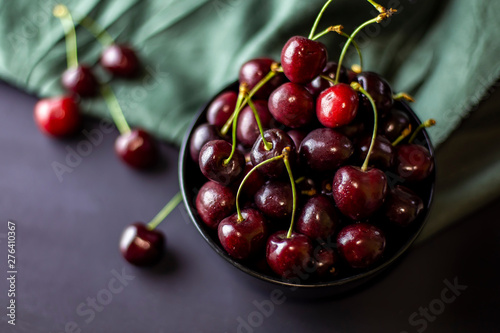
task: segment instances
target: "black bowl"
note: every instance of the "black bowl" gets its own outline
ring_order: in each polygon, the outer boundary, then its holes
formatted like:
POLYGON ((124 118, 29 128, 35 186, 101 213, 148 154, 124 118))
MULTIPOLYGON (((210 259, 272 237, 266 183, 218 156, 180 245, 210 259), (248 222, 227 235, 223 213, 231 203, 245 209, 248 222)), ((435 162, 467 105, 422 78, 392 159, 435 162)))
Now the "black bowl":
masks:
MULTIPOLYGON (((198 191, 207 180, 201 173, 198 165, 190 158, 189 143, 193 130, 198 126, 206 122, 206 115, 207 107, 211 102, 210 100, 205 106, 201 108, 184 137, 180 153, 179 168, 180 186, 187 212, 202 236, 216 253, 236 268, 250 276, 252 281, 258 281, 259 287, 277 288, 301 297, 310 297, 314 298, 335 295, 346 292, 365 283, 389 267, 394 266, 397 261, 408 249, 418 236, 424 225, 432 203, 436 173, 435 168, 429 177, 418 185, 417 189, 412 184, 412 189, 419 194, 425 205, 424 210, 413 224, 400 233, 399 237, 395 238, 390 244, 388 242, 384 257, 378 265, 366 270, 353 270, 346 269, 345 273, 330 281, 321 281, 304 279, 299 283, 286 281, 268 272, 260 271, 249 265, 231 258, 219 243, 217 232, 207 227, 198 215, 195 204, 198 191)), ((396 107, 407 112, 412 122, 412 127, 416 128, 421 122, 416 115, 406 103, 398 101, 396 107)), ((427 133, 424 129, 417 137, 416 142, 425 146, 434 158, 434 150, 427 133)), ((235 82, 226 87, 216 96, 225 91, 237 91, 239 83, 235 82)), ((388 179, 391 186, 398 184, 404 184, 396 177, 389 175, 388 179)))

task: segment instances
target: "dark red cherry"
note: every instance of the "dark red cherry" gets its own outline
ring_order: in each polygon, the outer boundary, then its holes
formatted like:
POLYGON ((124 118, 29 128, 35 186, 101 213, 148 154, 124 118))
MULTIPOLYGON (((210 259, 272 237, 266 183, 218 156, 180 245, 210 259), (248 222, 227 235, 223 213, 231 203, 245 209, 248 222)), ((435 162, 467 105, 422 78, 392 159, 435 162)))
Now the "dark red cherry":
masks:
MULTIPOLYGON (((269 58, 257 58, 249 61, 242 65, 239 74, 239 82, 241 83, 245 82, 248 86, 248 90, 251 91, 271 70, 271 66, 274 62, 274 60, 269 58)), ((272 78, 263 86, 259 89, 253 97, 255 99, 268 99, 272 92, 286 80, 281 73, 277 73, 277 75, 272 78)))
POLYGON ((141 169, 150 167, 154 165, 158 159, 158 150, 154 138, 142 129, 134 129, 129 132, 121 134, 115 139, 115 151, 121 159, 129 165, 135 168, 141 169))
MULTIPOLYGON (((246 147, 252 147, 260 133, 255 116, 250 106, 246 106, 240 113, 238 118, 237 129, 237 138, 240 143, 246 147)), ((268 105, 267 101, 258 100, 253 102, 259 116, 263 130, 271 127, 274 120, 268 109, 268 105)))
POLYGON ((420 181, 426 179, 432 171, 434 167, 434 161, 427 148, 416 144, 406 144, 398 146, 396 151, 395 166, 398 174, 403 178, 410 181, 420 181))
POLYGON ((269 98, 269 110, 275 119, 284 125, 292 128, 296 128, 304 126, 310 123, 314 117, 314 100, 311 94, 303 86, 289 82, 280 86, 273 92, 269 98))
POLYGON ((222 128, 228 120, 235 110, 237 102, 238 94, 233 91, 229 91, 221 94, 215 98, 209 106, 207 110, 207 120, 210 124, 214 125, 218 128, 222 128))
POLYGON ((316 114, 318 119, 323 126, 333 128, 349 124, 356 116, 358 109, 359 100, 357 92, 348 85, 347 84, 339 83, 325 90, 318 96, 316 106, 316 114))
POLYGON ((139 61, 137 56, 134 50, 128 46, 124 45, 111 44, 104 49, 101 55, 100 62, 101 66, 114 75, 118 76, 127 77, 131 77, 135 76, 138 72, 139 66, 139 61))
POLYGON ((232 149, 232 145, 226 141, 222 140, 213 140, 205 144, 200 151, 199 160, 200 171, 209 179, 226 186, 239 179, 244 171, 245 165, 245 161, 243 153, 236 149, 232 159, 226 163, 226 160, 230 157, 232 149))
POLYGON ((222 246, 228 253, 232 257, 239 260, 250 258, 256 254, 265 247, 267 234, 268 234, 266 222, 264 217, 258 210, 252 209, 245 209, 240 212, 244 220, 238 222, 238 217, 236 213, 222 220, 218 226, 218 237, 222 246))
POLYGON ((333 184, 333 196, 339 210, 345 215, 353 220, 361 220, 370 216, 382 206, 387 192, 387 179, 385 175, 381 170, 373 168, 363 171, 359 167, 349 166, 344 166, 337 171, 334 177, 333 184))
POLYGON ((338 250, 342 258, 353 268, 366 268, 374 264, 381 259, 385 249, 386 241, 385 236, 381 230, 374 226, 366 223, 357 223, 346 226, 342 229, 337 236, 338 250))
MULTIPOLYGON (((377 135, 375 141, 370 157, 369 161, 369 165, 376 167, 380 169, 385 170, 389 169, 394 163, 394 148, 389 140, 381 135, 377 135)), ((356 145, 356 153, 358 161, 362 163, 365 159, 371 144, 372 139, 371 135, 369 136, 364 136, 356 145)))
POLYGON ((406 227, 413 223, 424 208, 422 199, 409 189, 401 185, 396 185, 395 188, 390 190, 387 196, 384 206, 384 214, 388 221, 394 225, 401 227, 406 227))
POLYGON ((301 161, 311 169, 315 171, 332 171, 336 169, 341 165, 346 162, 353 153, 354 149, 352 142, 345 136, 329 128, 319 128, 309 133, 303 140, 299 150, 301 161))
POLYGON ((293 199, 292 190, 289 182, 277 181, 273 180, 266 183, 255 193, 254 200, 257 208, 272 220, 273 219, 282 219, 291 216, 293 205, 293 199))
POLYGON ((222 139, 221 135, 218 129, 213 125, 207 123, 199 126, 194 130, 190 140, 190 154, 192 159, 195 163, 199 163, 199 154, 202 148, 206 143, 210 141, 222 139))
MULTIPOLYGON (((331 81, 325 79, 318 76, 312 81, 306 85, 306 89, 315 97, 316 97, 323 91, 329 88, 334 85, 331 81)), ((325 68, 321 74, 326 76, 333 80, 335 80, 338 64, 335 62, 328 62, 325 68)), ((339 82, 346 83, 348 82, 347 72, 344 66, 342 66, 340 72, 339 82)))
POLYGON ((396 140, 402 133, 406 128, 408 128, 411 122, 409 116, 405 112, 395 109, 393 109, 385 115, 381 122, 381 132, 392 142, 396 140))
POLYGON ((296 230, 300 233, 305 235, 314 240, 325 240, 333 236, 336 227, 338 223, 338 215, 335 209, 333 200, 323 195, 317 195, 310 198, 304 205, 296 224, 296 230))
MULTIPOLYGON (((261 136, 259 137, 252 148, 250 155, 251 161, 254 166, 271 158, 281 155, 285 147, 290 147, 289 157, 290 163, 293 164, 296 159, 296 152, 295 145, 292 139, 282 130, 275 128, 264 132, 264 136, 267 142, 271 143, 272 147, 270 150, 266 150, 261 136)), ((281 175, 286 171, 284 163, 282 160, 277 160, 259 167, 259 171, 264 175, 270 177, 277 177, 281 175)))
POLYGON ((196 209, 201 219, 209 228, 216 229, 219 223, 225 218, 233 213, 235 209, 235 195, 232 189, 212 181, 209 181, 202 186, 197 195, 196 202, 196 209))
POLYGON ((151 230, 144 223, 135 223, 128 226, 123 232, 120 239, 120 250, 123 257, 130 263, 137 266, 150 266, 154 265, 160 261, 164 254, 165 248, 165 238, 163 233, 155 229, 151 230))
POLYGON ((288 40, 282 50, 281 57, 281 63, 285 76, 292 82, 300 84, 304 84, 310 82, 322 72, 326 65, 328 56, 326 48, 323 44, 301 36, 294 36, 288 40))
POLYGON ((84 97, 94 96, 97 92, 99 85, 97 80, 89 67, 85 65, 79 65, 79 66, 66 69, 62 75, 62 84, 65 89, 70 92, 84 97))
POLYGON ((333 249, 327 248, 322 248, 317 251, 315 249, 314 257, 316 265, 316 273, 319 277, 324 278, 331 277, 335 276, 338 272, 337 273, 336 265, 338 264, 339 258, 337 254, 333 249))
POLYGON ((298 277, 303 276, 304 272, 313 262, 312 254, 313 250, 312 242, 307 236, 293 232, 290 238, 287 238, 287 231, 278 231, 268 238, 266 250, 266 257, 268 264, 276 274, 286 279, 287 278, 298 277))
POLYGON ((34 108, 34 119, 39 128, 43 133, 58 137, 66 136, 75 133, 80 127, 81 119, 79 110, 77 105, 73 98, 65 96, 57 97, 42 99, 38 101, 34 108))
MULTIPOLYGON (((393 92, 391 87, 387 81, 378 74, 371 72, 362 72, 356 76, 356 80, 362 87, 365 90, 370 94, 374 101, 376 105, 378 111, 380 115, 390 111, 392 108, 394 103, 393 96, 393 92)), ((362 101, 365 107, 371 110, 372 108, 370 103, 366 96, 362 96, 362 101)))

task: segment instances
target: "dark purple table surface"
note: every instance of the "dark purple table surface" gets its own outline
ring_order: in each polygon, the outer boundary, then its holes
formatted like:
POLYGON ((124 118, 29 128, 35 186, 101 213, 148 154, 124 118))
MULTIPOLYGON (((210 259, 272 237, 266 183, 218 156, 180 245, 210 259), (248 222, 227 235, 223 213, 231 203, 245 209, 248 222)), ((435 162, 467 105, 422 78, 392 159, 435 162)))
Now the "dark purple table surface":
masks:
MULTIPOLYGON (((0 82, 0 253, 2 274, 0 285, 1 313, 0 332, 190 332, 384 332, 499 332, 498 316, 500 309, 500 254, 499 201, 464 219, 453 227, 411 250, 403 262, 366 288, 337 299, 297 300, 290 295, 272 304, 269 288, 259 288, 212 251, 189 220, 183 206, 179 206, 159 228, 167 234, 169 257, 153 270, 138 269, 127 264, 119 254, 118 243, 122 228, 135 221, 149 221, 179 189, 177 170, 178 148, 162 144, 164 167, 147 173, 130 170, 118 160, 113 151, 113 142, 118 132, 103 133, 102 142, 89 143, 84 135, 64 141, 47 138, 38 131, 32 119, 32 110, 37 99, 0 82), (16 222, 16 326, 8 325, 7 220, 16 222), (53 169, 54 161, 68 167, 60 180, 53 169), (79 150, 88 156, 66 162, 69 152, 79 150)), ((84 125, 88 131, 100 129, 98 121, 89 121, 84 125)))

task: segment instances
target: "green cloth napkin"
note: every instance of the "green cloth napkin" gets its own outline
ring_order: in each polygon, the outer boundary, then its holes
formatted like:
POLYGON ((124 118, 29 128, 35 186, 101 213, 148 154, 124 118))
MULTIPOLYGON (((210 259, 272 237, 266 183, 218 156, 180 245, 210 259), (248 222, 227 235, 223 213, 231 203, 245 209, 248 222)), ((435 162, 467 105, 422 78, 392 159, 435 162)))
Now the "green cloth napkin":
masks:
MULTIPOLYGON (((306 35, 325 0, 148 0, 103 0, 61 1, 68 6, 77 22, 88 14, 108 30, 118 43, 129 43, 137 49, 146 73, 135 80, 114 79, 110 82, 131 125, 145 128, 162 139, 179 144, 194 114, 209 98, 226 84, 236 79, 240 65, 252 57, 270 56, 278 60, 282 46, 291 35, 306 35)), ((379 72, 386 76, 396 90, 409 92, 417 98, 414 108, 421 119, 435 118, 438 125, 429 131, 435 146, 442 144, 484 96, 491 93, 490 88, 500 75, 500 38, 499 1, 477 0, 380 0, 381 5, 398 9, 398 14, 383 23, 366 28, 358 39, 365 58, 365 69, 379 72)), ((66 65, 63 31, 60 22, 50 14, 56 2, 51 0, 2 2, 0 9, 0 78, 29 92, 43 97, 63 94, 59 79, 66 65)), ((439 172, 438 193, 434 211, 440 213, 430 221, 429 234, 498 195, 500 191, 500 179, 485 174, 498 174, 500 159, 489 152, 489 158, 465 158, 439 172), (448 180, 459 172, 455 169, 468 170, 459 181, 460 186, 448 180)), ((374 8, 365 0, 335 0, 326 12, 318 31, 332 25, 343 24, 346 32, 352 32, 356 26, 376 15, 374 8)), ((77 27, 79 61, 95 65, 102 48, 84 28, 77 27)), ((110 117, 101 97, 83 101, 83 112, 99 117, 110 117)), ((332 34, 321 39, 328 47, 330 59, 337 59, 344 41, 342 37, 332 34)), ((459 144, 445 145, 438 150, 437 158, 460 155, 471 141, 459 140, 459 144)), ((489 148, 499 132, 497 126, 488 133, 479 129, 477 134, 489 148)), ((358 62, 356 52, 350 52, 346 65, 358 62)), ((101 79, 106 81, 110 78, 97 68, 101 79)), ((463 138, 466 131, 457 131, 456 137, 463 138)))

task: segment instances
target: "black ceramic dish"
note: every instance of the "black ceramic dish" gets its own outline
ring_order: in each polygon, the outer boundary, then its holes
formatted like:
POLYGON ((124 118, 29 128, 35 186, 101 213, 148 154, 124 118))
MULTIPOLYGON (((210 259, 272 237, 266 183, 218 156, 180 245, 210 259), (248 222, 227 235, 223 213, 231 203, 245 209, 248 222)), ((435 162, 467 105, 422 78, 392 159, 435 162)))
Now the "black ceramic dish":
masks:
MULTIPOLYGON (((207 180, 202 175, 197 164, 190 158, 189 143, 193 130, 198 126, 206 122, 206 111, 210 101, 198 113, 184 137, 180 153, 179 166, 179 172, 180 186, 187 212, 202 236, 216 253, 232 265, 261 283, 269 287, 280 288, 286 291, 292 291, 296 295, 308 297, 321 297, 343 293, 363 284, 394 264, 406 251, 416 239, 423 227, 432 203, 435 179, 435 167, 430 176, 416 187, 412 185, 413 190, 417 192, 423 200, 425 208, 414 223, 403 231, 398 231, 398 237, 391 237, 391 230, 387 234, 388 240, 385 254, 383 260, 376 266, 367 270, 354 270, 345 268, 344 273, 329 281, 303 280, 299 283, 293 283, 283 280, 279 277, 268 272, 260 271, 246 264, 231 258, 220 245, 216 231, 212 230, 205 225, 198 215, 195 204, 198 191, 207 180)), ((424 129, 417 137, 416 142, 425 146, 434 158, 434 151, 427 133, 424 129)), ((398 103, 397 108, 406 111, 412 122, 412 127, 416 128, 420 123, 419 119, 406 103, 398 103)), ((389 174, 388 178, 390 187, 399 184, 404 184, 395 176, 389 174)), ((238 83, 235 82, 221 91, 238 90, 238 83)))

